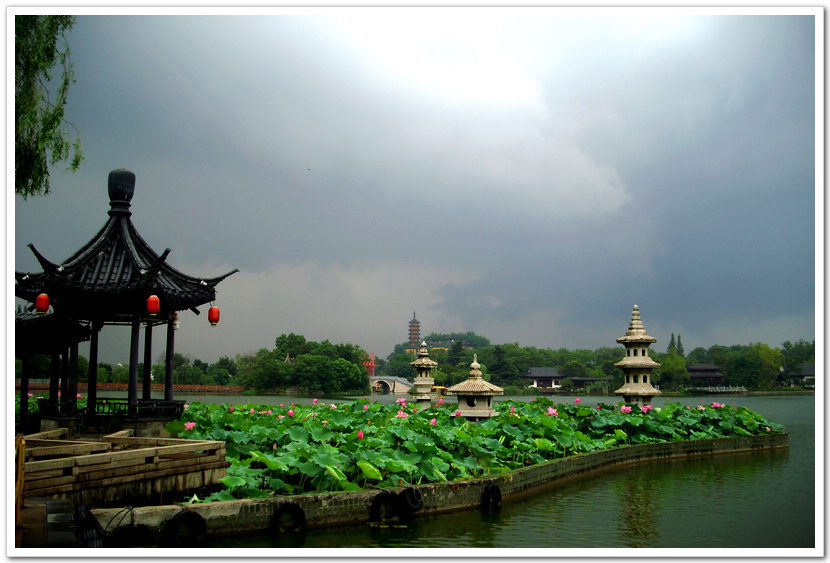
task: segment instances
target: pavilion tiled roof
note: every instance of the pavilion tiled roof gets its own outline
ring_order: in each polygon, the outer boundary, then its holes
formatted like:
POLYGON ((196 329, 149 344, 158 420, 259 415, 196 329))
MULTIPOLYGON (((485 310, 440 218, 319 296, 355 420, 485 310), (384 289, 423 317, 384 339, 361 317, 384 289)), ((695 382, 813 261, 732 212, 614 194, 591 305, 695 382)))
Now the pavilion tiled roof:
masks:
POLYGON ((160 256, 143 239, 133 225, 129 208, 134 189, 135 175, 127 170, 118 170, 110 173, 109 186, 110 204, 109 219, 92 239, 61 264, 52 263, 39 253, 31 243, 29 246, 43 269, 43 273, 28 273, 16 272, 16 296, 31 302, 41 293, 47 293, 55 309, 86 318, 99 318, 115 321, 130 317, 145 310, 147 297, 154 294, 159 297, 161 305, 160 317, 167 313, 188 309, 198 312, 195 308, 215 300, 217 284, 238 270, 213 278, 199 278, 187 275, 170 266, 166 261, 170 251, 169 247, 160 256))

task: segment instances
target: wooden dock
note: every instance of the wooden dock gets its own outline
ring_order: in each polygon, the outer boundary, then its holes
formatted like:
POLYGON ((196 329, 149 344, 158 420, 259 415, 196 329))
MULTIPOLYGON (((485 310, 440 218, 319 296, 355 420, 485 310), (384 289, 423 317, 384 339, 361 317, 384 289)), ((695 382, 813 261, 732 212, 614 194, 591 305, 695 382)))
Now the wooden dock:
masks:
POLYGON ((59 439, 68 432, 65 428, 52 431, 25 436, 23 494, 27 497, 38 497, 69 500, 75 505, 106 506, 142 498, 147 505, 162 501, 164 493, 170 496, 190 490, 218 484, 230 464, 225 458, 225 443, 221 441, 205 441, 148 437, 133 437, 131 429, 104 436, 98 441, 59 439))

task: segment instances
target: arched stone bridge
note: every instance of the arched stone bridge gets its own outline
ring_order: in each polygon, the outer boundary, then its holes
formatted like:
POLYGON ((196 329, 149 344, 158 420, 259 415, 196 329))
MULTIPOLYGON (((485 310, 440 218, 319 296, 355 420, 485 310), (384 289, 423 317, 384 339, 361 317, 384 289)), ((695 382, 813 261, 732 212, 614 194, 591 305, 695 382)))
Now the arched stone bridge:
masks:
POLYGON ((406 395, 413 386, 414 388, 414 384, 403 378, 391 376, 379 376, 371 378, 371 384, 374 390, 380 394, 385 394, 406 395))

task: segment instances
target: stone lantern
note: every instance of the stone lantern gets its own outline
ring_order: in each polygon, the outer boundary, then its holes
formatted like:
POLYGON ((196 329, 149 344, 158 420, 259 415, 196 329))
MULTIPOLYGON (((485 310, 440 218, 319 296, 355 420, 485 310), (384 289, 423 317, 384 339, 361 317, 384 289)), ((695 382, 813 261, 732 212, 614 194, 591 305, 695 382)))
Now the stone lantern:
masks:
POLYGON ((625 346, 626 356, 614 365, 623 371, 625 376, 625 384, 614 393, 622 396, 625 402, 641 406, 650 403, 654 396, 660 395, 660 391, 654 388, 651 383, 651 374, 654 368, 659 368, 660 364, 652 360, 649 356, 649 347, 652 343, 656 343, 657 339, 647 334, 642 323, 638 306, 634 305, 629 327, 625 335, 615 340, 625 346))
POLYGON ((458 410, 461 416, 465 416, 468 420, 475 421, 497 415, 492 406, 494 395, 503 395, 503 389, 484 380, 480 369, 480 365, 477 361, 477 355, 474 355, 474 360, 471 366, 468 379, 447 389, 447 394, 453 394, 458 396, 458 410))
POLYGON ((432 387, 435 379, 430 375, 432 370, 436 368, 438 364, 430 358, 425 341, 422 341, 417 355, 417 359, 409 364, 416 369, 416 376, 414 380, 415 391, 413 395, 416 404, 426 404, 426 406, 431 406, 432 392, 432 387))

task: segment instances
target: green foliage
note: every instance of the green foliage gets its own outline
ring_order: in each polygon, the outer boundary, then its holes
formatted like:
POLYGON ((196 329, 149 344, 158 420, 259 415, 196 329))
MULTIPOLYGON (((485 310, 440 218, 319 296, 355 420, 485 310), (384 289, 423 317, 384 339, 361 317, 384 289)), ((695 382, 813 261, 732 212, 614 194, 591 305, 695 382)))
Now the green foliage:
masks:
POLYGON ((49 166, 70 158, 69 170, 76 170, 84 158, 79 136, 72 140, 66 126, 75 127, 66 121, 64 112, 70 84, 74 82, 74 73, 66 36, 75 23, 75 17, 62 15, 15 15, 15 192, 26 200, 27 196, 48 194, 50 190, 49 166), (55 68, 60 68, 60 80, 56 85, 51 82, 55 68))
POLYGON ((620 406, 601 405, 595 408, 573 404, 556 404, 544 397, 529 402, 507 401, 496 403, 499 416, 474 424, 441 405, 419 409, 403 404, 384 405, 363 400, 335 405, 321 404, 284 406, 191 404, 180 420, 168 423, 167 430, 184 438, 226 441, 227 458, 232 464, 222 482, 226 489, 203 500, 212 501, 320 491, 353 490, 369 486, 384 487, 476 478, 558 458, 632 444, 783 432, 782 427, 745 408, 719 405, 691 407, 670 403, 662 408, 635 408, 623 413, 620 406), (185 422, 192 423, 193 429, 185 429, 185 422))

